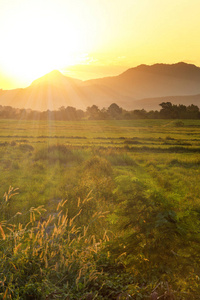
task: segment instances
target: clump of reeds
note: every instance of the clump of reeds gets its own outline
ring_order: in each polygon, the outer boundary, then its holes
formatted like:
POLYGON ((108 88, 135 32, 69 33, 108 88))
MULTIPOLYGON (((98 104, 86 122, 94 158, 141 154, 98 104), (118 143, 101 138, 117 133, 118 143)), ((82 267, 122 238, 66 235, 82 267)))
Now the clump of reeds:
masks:
MULTIPOLYGON (((89 224, 78 228, 76 225, 76 219, 82 212, 81 208, 75 216, 69 218, 65 208, 66 201, 60 201, 55 212, 51 215, 41 206, 37 208, 32 207, 29 211, 30 219, 25 225, 11 218, 8 222, 3 214, 0 218, 0 293, 1 299, 53 299, 59 296, 64 298, 84 293, 87 289, 95 280, 99 273, 96 266, 97 257, 100 249, 103 244, 103 239, 97 241, 94 235, 88 234, 89 224)), ((8 194, 6 193, 1 204, 2 208, 8 205, 11 198, 17 191, 10 187, 8 194)), ((94 220, 104 215, 99 213, 93 216, 94 220)), ((79 199, 78 207, 81 207, 79 199)), ((104 239, 108 238, 104 235, 104 239)))

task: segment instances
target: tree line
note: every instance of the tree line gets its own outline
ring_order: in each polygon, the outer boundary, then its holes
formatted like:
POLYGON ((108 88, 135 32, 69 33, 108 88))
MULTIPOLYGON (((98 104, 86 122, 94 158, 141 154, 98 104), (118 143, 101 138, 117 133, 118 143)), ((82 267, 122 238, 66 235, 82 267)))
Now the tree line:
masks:
POLYGON ((89 107, 84 111, 80 109, 77 109, 71 106, 64 107, 64 105, 57 110, 52 111, 48 110, 42 112, 34 110, 28 109, 24 109, 14 108, 10 106, 4 106, 0 105, 0 119, 16 119, 39 120, 81 120, 85 119, 94 120, 113 120, 145 119, 200 119, 200 111, 198 106, 192 104, 188 106, 182 104, 176 105, 169 102, 162 102, 160 105, 160 110, 155 110, 147 111, 144 109, 138 109, 129 111, 124 109, 120 107, 115 103, 113 103, 107 108, 100 109, 97 105, 93 105, 89 107))

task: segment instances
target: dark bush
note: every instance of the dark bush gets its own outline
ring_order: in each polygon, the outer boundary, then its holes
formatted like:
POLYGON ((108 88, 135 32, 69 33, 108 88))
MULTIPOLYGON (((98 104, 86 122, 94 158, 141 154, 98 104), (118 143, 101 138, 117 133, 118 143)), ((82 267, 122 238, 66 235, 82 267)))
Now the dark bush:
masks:
POLYGON ((28 144, 20 144, 19 147, 20 150, 24 152, 33 151, 34 149, 34 147, 28 144))
POLYGON ((82 161, 83 158, 82 157, 78 152, 75 152, 68 147, 64 145, 60 144, 56 145, 54 145, 42 148, 36 151, 35 154, 34 158, 36 161, 41 160, 47 160, 49 164, 50 163, 56 163, 54 162, 66 163, 75 161, 78 162, 82 161))
POLYGON ((184 127, 184 122, 180 121, 178 121, 174 123, 175 127, 184 127))

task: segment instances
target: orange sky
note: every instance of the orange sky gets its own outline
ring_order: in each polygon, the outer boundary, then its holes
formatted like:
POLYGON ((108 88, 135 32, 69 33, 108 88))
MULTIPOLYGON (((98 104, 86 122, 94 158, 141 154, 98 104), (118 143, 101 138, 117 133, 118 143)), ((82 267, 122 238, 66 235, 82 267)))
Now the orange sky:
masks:
POLYGON ((0 0, 0 34, 1 38, 0 57, 0 88, 8 89, 27 86, 35 79, 54 69, 58 69, 66 75, 84 79, 113 75, 116 75, 130 67, 136 66, 140 64, 151 64, 159 62, 172 63, 183 61, 200 66, 200 23, 199 19, 200 5, 200 0, 72 0, 0 0))

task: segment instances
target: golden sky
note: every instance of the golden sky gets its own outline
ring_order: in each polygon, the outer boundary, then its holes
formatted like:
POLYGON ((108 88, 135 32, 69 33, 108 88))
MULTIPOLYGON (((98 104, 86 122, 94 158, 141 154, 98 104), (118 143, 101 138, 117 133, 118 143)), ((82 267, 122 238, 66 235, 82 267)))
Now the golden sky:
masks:
POLYGON ((82 79, 87 79, 119 74, 128 68, 142 64, 187 62, 200 66, 200 21, 199 17, 200 7, 200 0, 65 0, 0 0, 0 88, 7 89, 27 86, 35 79, 54 69, 58 69, 66 75, 82 79))

